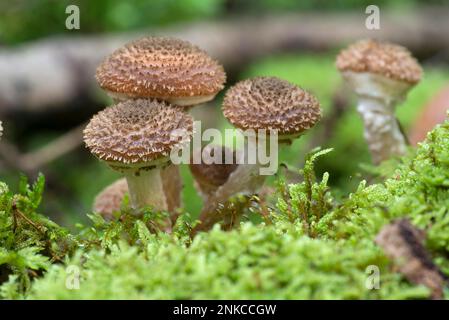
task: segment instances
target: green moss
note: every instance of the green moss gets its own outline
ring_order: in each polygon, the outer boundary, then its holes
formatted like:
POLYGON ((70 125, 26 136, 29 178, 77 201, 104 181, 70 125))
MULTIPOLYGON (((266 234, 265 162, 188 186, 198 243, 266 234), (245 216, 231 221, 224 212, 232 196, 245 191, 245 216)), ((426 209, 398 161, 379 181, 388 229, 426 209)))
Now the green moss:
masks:
POLYGON ((122 242, 112 249, 110 255, 100 250, 90 251, 88 260, 81 264, 81 253, 69 262, 80 267, 81 273, 80 290, 67 290, 64 285, 67 278, 66 266, 60 265, 53 266, 44 278, 35 282, 29 298, 48 299, 201 299, 239 299, 243 298, 256 299, 272 299, 387 298, 415 298, 427 296, 427 290, 413 287, 402 281, 400 276, 388 272, 388 263, 379 250, 370 242, 366 241, 357 245, 347 245, 342 242, 323 240, 314 240, 304 236, 293 226, 288 230, 281 231, 277 226, 262 227, 244 223, 239 231, 225 233, 216 228, 209 233, 198 236, 189 248, 154 238, 143 252, 122 242), (383 271, 381 290, 366 290, 365 283, 367 275, 365 270, 368 265, 377 265, 383 271))
POLYGON ((393 219, 407 215, 416 226, 427 230, 427 248, 444 273, 449 274, 449 148, 449 121, 429 133, 427 141, 407 157, 384 164, 379 171, 390 176, 385 181, 370 185, 363 182, 347 199, 339 200, 333 196, 333 189, 327 185, 329 175, 325 172, 320 179, 314 173, 314 163, 333 156, 334 150, 313 150, 307 157, 302 171, 303 183, 287 184, 281 180, 277 183, 276 206, 271 206, 269 218, 263 223, 243 223, 238 230, 224 232, 217 226, 209 233, 201 233, 191 242, 188 236, 192 224, 187 214, 182 215, 171 235, 157 232, 154 222, 163 217, 147 210, 141 220, 131 216, 125 207, 122 221, 106 223, 100 216, 92 215, 93 227, 83 227, 75 237, 35 212, 39 203, 44 180, 40 178, 33 189, 23 182, 19 195, 13 195, 3 183, 1 187, 0 210, 2 243, 8 243, 0 254, 0 266, 10 271, 0 287, 0 294, 5 298, 50 299, 203 299, 208 298, 229 299, 409 299, 429 297, 429 291, 425 288, 411 284, 393 269, 391 263, 373 241, 380 228, 393 219), (35 224, 45 229, 44 234, 28 223, 21 223, 19 232, 13 228, 14 199, 24 215, 35 224), (366 284, 370 277, 369 267, 376 266, 380 273, 380 289, 367 289, 366 284), (74 277, 73 270, 79 270, 80 289, 66 288, 67 281, 74 277), (34 270, 38 271, 35 276, 28 275, 34 270))

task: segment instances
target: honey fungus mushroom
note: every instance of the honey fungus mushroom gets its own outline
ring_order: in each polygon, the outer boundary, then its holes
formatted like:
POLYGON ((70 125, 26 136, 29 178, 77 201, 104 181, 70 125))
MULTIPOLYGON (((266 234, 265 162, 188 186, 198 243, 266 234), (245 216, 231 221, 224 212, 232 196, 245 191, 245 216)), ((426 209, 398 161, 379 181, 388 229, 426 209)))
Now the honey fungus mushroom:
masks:
POLYGON ((128 192, 128 186, 125 178, 121 178, 104 188, 95 198, 94 203, 92 209, 95 212, 100 214, 104 219, 108 220, 112 220, 114 217, 114 213, 120 211, 121 205, 123 200, 125 196, 128 192))
POLYGON ((97 114, 92 118, 84 131, 84 139, 87 146, 94 155, 114 170, 123 173, 127 181, 131 203, 134 209, 139 209, 146 206, 151 206, 157 210, 167 210, 167 200, 163 190, 163 186, 160 169, 170 164, 170 152, 175 148, 179 148, 190 141, 193 129, 193 121, 190 115, 186 114, 182 107, 170 105, 166 102, 154 100, 142 99, 138 100, 129 100, 107 108, 97 114))
MULTIPOLYGON (((311 94, 290 82, 274 77, 257 77, 238 82, 226 92, 223 104, 223 113, 232 125, 241 130, 252 130, 255 136, 256 144, 247 141, 245 148, 242 152, 243 161, 230 175, 226 182, 217 189, 213 195, 209 197, 200 215, 201 224, 193 230, 193 234, 201 230, 206 230, 220 219, 216 212, 217 208, 235 194, 253 194, 262 186, 266 176, 260 174, 261 164, 256 158, 256 163, 249 163, 249 157, 251 153, 257 152, 257 148, 267 148, 272 152, 270 140, 274 140, 280 144, 287 145, 313 127, 321 118, 321 111, 319 101, 311 94), (273 130, 277 135, 269 136, 273 133, 267 130, 273 130), (277 140, 271 139, 277 136, 277 140)), ((276 153, 279 151, 274 147, 276 153)))
POLYGON ((226 182, 232 172, 237 168, 236 159, 236 151, 224 146, 214 145, 208 145, 203 148, 195 152, 199 153, 197 158, 203 159, 202 154, 215 158, 217 154, 221 159, 220 163, 206 163, 202 161, 196 164, 192 162, 195 157, 192 157, 191 162, 189 165, 190 170, 194 179, 195 187, 205 201, 206 201, 209 196, 213 195, 218 188, 226 182), (232 154, 232 163, 226 163, 226 154, 232 154), (220 152, 220 154, 216 153, 220 152))
POLYGON ((206 52, 186 41, 173 38, 155 37, 147 37, 132 42, 117 50, 105 59, 97 69, 96 76, 99 85, 113 98, 117 101, 133 98, 155 98, 166 101, 176 105, 185 106, 191 106, 212 100, 218 92, 223 89, 226 76, 223 67, 216 61, 209 56, 206 52))
POLYGON ((289 143, 314 126, 321 118, 321 112, 320 105, 317 99, 311 94, 297 86, 285 80, 274 77, 256 77, 239 82, 228 90, 225 96, 223 104, 223 114, 233 126, 242 130, 276 130, 278 135, 278 140, 282 143, 289 143))
POLYGON ((336 60, 336 65, 345 80, 356 94, 358 99, 357 109, 364 122, 364 135, 369 147, 374 163, 378 164, 394 155, 402 155, 406 153, 407 141, 402 132, 395 116, 395 106, 404 100, 408 91, 420 81, 422 74, 422 69, 416 60, 407 49, 399 45, 371 40, 362 40, 341 51, 336 60))

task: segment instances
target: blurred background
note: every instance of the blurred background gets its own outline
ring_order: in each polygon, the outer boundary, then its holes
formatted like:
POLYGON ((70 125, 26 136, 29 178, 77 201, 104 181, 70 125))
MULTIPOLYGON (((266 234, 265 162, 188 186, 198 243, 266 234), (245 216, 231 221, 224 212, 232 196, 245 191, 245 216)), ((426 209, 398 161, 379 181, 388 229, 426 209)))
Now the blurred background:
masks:
MULTIPOLYGON (((293 167, 301 167, 306 152, 317 146, 334 148, 333 152, 318 162, 318 174, 329 171, 331 185, 335 186, 339 197, 354 190, 360 180, 370 177, 370 157, 364 140, 362 123, 355 111, 354 98, 347 90, 334 66, 335 56, 342 47, 362 38, 374 38, 399 43, 410 49, 423 65, 425 72, 424 80, 411 91, 407 100, 396 111, 412 143, 416 145, 436 123, 444 121, 449 102, 449 4, 447 0, 398 0, 394 1, 336 0, 134 0, 129 1, 107 0, 18 0, 12 1, 0 0, 0 119, 3 123, 4 131, 0 144, 0 180, 6 181, 14 190, 22 173, 34 180, 38 172, 43 172, 48 180, 41 211, 66 226, 85 221, 97 193, 119 176, 92 157, 82 142, 82 130, 91 116, 111 102, 94 81, 95 68, 104 57, 128 41, 147 35, 168 35, 188 40, 201 47, 223 64, 228 75, 228 86, 239 80, 256 75, 277 76, 295 83, 315 94, 321 101, 324 117, 320 124, 283 153, 280 160, 293 167), (369 30, 365 27, 366 7, 375 3, 380 9, 380 30, 369 30), (80 30, 66 29, 66 6, 76 4, 80 11, 80 30)), ((197 120, 203 121, 203 127, 229 128, 221 113, 222 93, 212 102, 194 109, 192 113, 197 120)), ((188 168, 182 167, 182 173, 185 180, 184 201, 186 209, 195 216, 201 207, 201 199, 196 195, 188 168)))

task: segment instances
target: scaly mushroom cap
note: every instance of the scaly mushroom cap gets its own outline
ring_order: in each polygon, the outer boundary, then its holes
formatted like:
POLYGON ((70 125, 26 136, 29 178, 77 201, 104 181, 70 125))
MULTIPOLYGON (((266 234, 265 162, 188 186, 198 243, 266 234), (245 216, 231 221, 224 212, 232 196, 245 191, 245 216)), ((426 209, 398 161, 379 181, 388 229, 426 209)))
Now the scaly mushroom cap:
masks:
POLYGON ((93 211, 98 213, 102 215, 104 219, 111 220, 113 217, 113 213, 120 210, 123 199, 126 193, 128 193, 128 187, 125 177, 116 181, 102 190, 96 197, 94 201, 93 207, 93 211))
POLYGON ((346 49, 341 51, 336 60, 336 66, 340 72, 349 71, 360 73, 365 73, 363 72, 378 74, 394 80, 401 81, 411 84, 415 84, 420 81, 422 74, 422 69, 416 60, 407 49, 399 45, 371 40, 362 40, 351 45, 346 49))
POLYGON ((244 130, 249 129, 259 130, 260 129, 277 129, 279 135, 297 135, 314 126, 321 119, 321 111, 319 103, 315 97, 299 87, 284 80, 274 77, 257 77, 239 82, 228 90, 225 96, 223 104, 223 112, 226 118, 236 127, 244 130))
POLYGON ((221 148, 221 152, 222 160, 220 164, 214 163, 209 164, 202 162, 198 164, 191 163, 189 166, 193 176, 201 189, 205 189, 216 188, 224 184, 227 180, 230 174, 235 170, 238 165, 236 162, 236 152, 231 150, 224 146, 213 146, 209 145, 201 150, 196 151, 201 154, 203 152, 210 155, 213 159, 216 148, 221 148), (231 153, 233 160, 231 164, 225 164, 225 154, 231 153))
POLYGON ((136 166, 155 163, 168 157, 173 148, 189 141, 193 130, 193 121, 191 116, 184 112, 182 107, 172 105, 162 101, 142 99, 138 100, 129 100, 107 108, 94 116, 89 123, 84 131, 84 139, 87 146, 93 154, 103 161, 119 166, 123 164, 136 166))
POLYGON ((208 97, 208 100, 212 99, 219 91, 223 89, 226 77, 223 67, 209 56, 206 52, 188 42, 172 38, 148 37, 130 43, 112 53, 97 69, 96 78, 102 88, 112 93, 121 94, 125 96, 139 98, 150 97, 168 101, 174 98, 208 97))

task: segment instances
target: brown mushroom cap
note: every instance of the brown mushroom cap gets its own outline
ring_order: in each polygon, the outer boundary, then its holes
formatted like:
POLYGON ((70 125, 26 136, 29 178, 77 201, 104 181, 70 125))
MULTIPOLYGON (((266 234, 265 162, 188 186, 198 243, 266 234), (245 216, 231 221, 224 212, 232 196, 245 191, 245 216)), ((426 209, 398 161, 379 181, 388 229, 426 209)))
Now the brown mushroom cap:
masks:
POLYGON ((113 218, 113 213, 120 210, 123 199, 126 193, 128 193, 128 187, 125 177, 116 181, 102 190, 96 197, 94 201, 93 207, 93 211, 101 214, 104 218, 109 220, 113 218))
POLYGON ((96 78, 102 88, 110 92, 138 98, 151 97, 166 100, 170 98, 176 98, 206 96, 214 96, 223 89, 226 77, 223 67, 209 56, 206 52, 188 42, 172 38, 148 37, 130 43, 112 53, 97 69, 96 78))
POLYGON ((189 140, 193 130, 193 121, 191 116, 184 112, 182 107, 172 105, 162 101, 142 99, 138 100, 129 100, 107 108, 94 116, 89 123, 84 131, 84 140, 91 152, 100 159, 119 166, 121 164, 138 166, 151 163, 169 156, 171 150, 176 146, 189 140))
POLYGON ((422 74, 422 69, 416 60, 407 49, 399 45, 371 40, 363 40, 350 45, 348 48, 341 51, 336 60, 336 66, 341 72, 346 71, 350 71, 360 73, 367 72, 382 75, 391 79, 406 82, 410 84, 415 84, 420 81, 422 74))
POLYGON ((294 135, 299 134, 312 127, 321 119, 321 111, 319 102, 315 97, 299 87, 284 80, 274 77, 257 77, 239 82, 228 90, 225 96, 223 104, 223 112, 226 118, 236 127, 244 130, 249 129, 259 130, 260 129, 277 129, 279 135, 294 135))
POLYGON ((202 162, 198 164, 190 163, 189 166, 193 176, 198 183, 201 189, 207 189, 216 188, 224 184, 227 180, 230 174, 237 168, 238 164, 236 164, 236 152, 231 150, 224 146, 213 146, 209 145, 202 149, 203 150, 198 150, 199 153, 205 152, 213 156, 216 148, 221 148, 221 152, 222 158, 221 164, 213 163, 209 164, 202 162), (233 156, 233 160, 231 164, 225 164, 225 154, 231 152, 232 152, 233 156))

